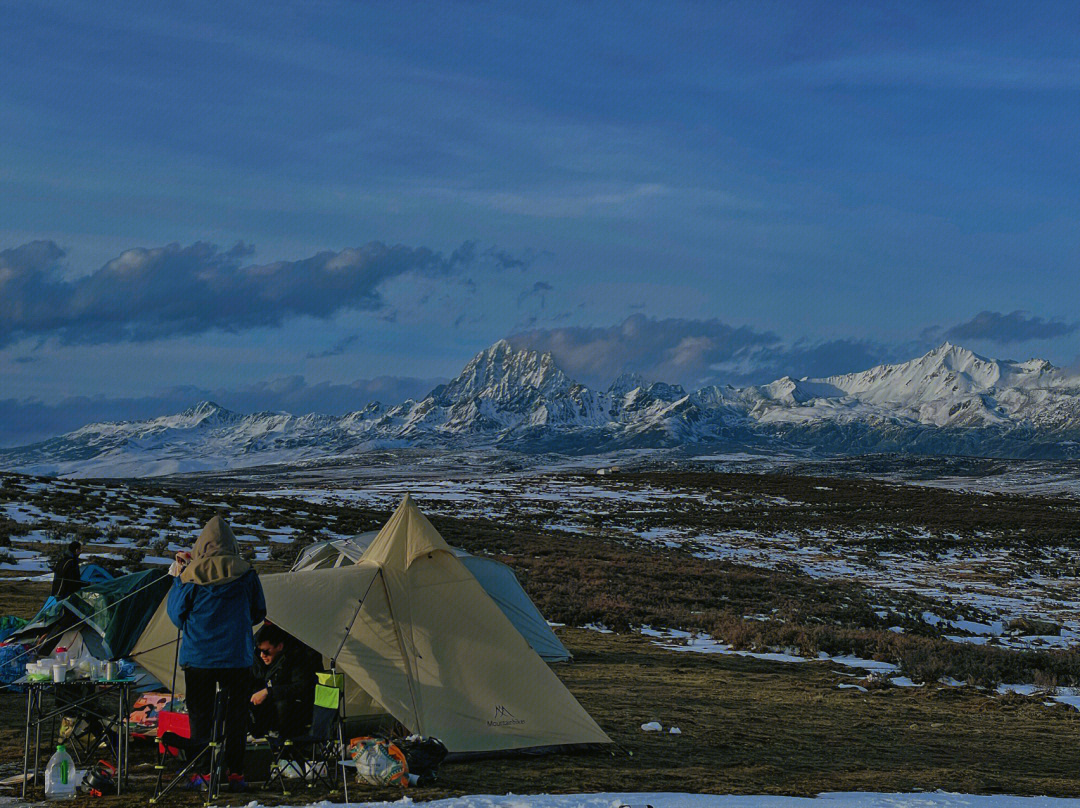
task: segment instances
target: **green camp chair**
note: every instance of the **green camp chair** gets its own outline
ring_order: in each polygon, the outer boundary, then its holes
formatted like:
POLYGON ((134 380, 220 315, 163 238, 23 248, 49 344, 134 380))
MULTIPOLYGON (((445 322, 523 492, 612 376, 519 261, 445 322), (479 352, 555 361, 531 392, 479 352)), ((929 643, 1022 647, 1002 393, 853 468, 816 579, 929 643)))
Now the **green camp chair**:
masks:
POLYGON ((303 767, 310 763, 310 771, 304 770, 306 786, 310 788, 320 782, 332 791, 336 791, 340 769, 342 782, 347 783, 344 770, 340 765, 345 748, 344 739, 344 674, 330 672, 318 672, 311 726, 308 734, 280 739, 269 739, 273 755, 267 787, 275 783, 281 786, 283 795, 289 795, 285 770, 295 761, 303 767))

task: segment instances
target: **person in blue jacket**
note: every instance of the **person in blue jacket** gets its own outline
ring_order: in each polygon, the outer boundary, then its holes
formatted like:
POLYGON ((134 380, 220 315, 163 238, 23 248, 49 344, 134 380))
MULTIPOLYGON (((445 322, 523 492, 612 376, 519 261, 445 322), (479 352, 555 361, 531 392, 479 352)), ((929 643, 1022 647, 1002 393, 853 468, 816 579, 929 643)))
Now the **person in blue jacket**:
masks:
MULTIPOLYGON (((224 757, 230 791, 244 790, 243 765, 246 737, 247 706, 250 694, 250 672, 254 659, 253 627, 262 622, 266 613, 265 599, 257 573, 240 554, 237 540, 225 520, 216 515, 204 528, 190 554, 180 553, 170 572, 176 576, 168 597, 167 608, 170 619, 183 632, 178 661, 184 671, 186 683, 186 701, 190 720, 192 740, 205 743, 211 739, 215 691, 219 685, 227 698, 224 757)), ((194 787, 203 784, 194 780, 194 787)))

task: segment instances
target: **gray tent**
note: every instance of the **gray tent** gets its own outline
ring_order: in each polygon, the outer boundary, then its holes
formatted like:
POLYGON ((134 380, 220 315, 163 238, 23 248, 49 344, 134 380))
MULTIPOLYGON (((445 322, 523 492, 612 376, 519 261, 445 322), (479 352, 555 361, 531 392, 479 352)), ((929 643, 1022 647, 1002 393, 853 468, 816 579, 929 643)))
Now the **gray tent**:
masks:
MULTIPOLYGON (((472 555, 459 548, 451 548, 453 553, 474 576, 504 614, 539 656, 548 663, 568 661, 573 657, 552 631, 544 618, 525 592, 510 567, 496 560, 472 555)), ((379 532, 373 531, 352 538, 319 542, 306 546, 291 571, 299 571, 347 566, 358 562, 379 532)))

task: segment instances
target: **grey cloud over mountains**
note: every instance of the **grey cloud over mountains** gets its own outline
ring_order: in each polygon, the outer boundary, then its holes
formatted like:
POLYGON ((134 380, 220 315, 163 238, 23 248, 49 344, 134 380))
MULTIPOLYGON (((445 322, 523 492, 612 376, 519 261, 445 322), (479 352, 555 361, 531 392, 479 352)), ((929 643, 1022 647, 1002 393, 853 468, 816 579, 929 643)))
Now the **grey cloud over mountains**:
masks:
POLYGON ((1024 311, 1018 310, 1008 314, 992 311, 981 311, 970 320, 947 329, 936 328, 926 329, 923 337, 934 338, 941 336, 951 340, 983 340, 1003 344, 1058 338, 1076 332, 1080 327, 1080 323, 1074 322, 1070 323, 1055 319, 1047 320, 1024 311))
POLYGON ((301 376, 286 376, 232 389, 206 389, 195 386, 176 386, 148 396, 134 397, 74 396, 49 405, 36 400, 0 399, 0 446, 23 445, 77 429, 89 423, 108 421, 146 419, 177 413, 203 400, 211 400, 228 409, 238 412, 281 411, 299 414, 314 412, 340 415, 356 410, 373 401, 396 404, 410 398, 421 398, 445 380, 382 376, 343 384, 323 383, 310 384, 301 376))
POLYGON ((312 352, 306 355, 308 359, 315 359, 326 358, 343 355, 349 348, 358 343, 360 339, 359 335, 353 334, 340 339, 327 349, 317 352, 312 352))
POLYGON ((496 269, 524 269, 528 261, 500 251, 483 251, 469 241, 448 255, 422 247, 390 246, 377 242, 333 252, 325 251, 300 260, 244 265, 254 250, 241 242, 226 251, 206 242, 127 250, 90 274, 68 279, 60 271, 65 252, 52 241, 37 241, 0 252, 0 348, 22 337, 57 337, 65 344, 152 340, 219 329, 225 331, 277 326, 290 317, 328 318, 342 310, 379 310, 385 306, 381 291, 388 282, 404 276, 431 277, 463 277, 486 262, 496 269))
POLYGON ((776 334, 746 326, 732 326, 717 319, 697 320, 679 318, 655 319, 636 313, 616 325, 603 327, 566 327, 525 331, 507 338, 515 347, 550 352, 558 365, 570 376, 592 386, 605 385, 622 372, 637 372, 649 379, 680 383, 691 389, 710 383, 744 384, 767 382, 784 375, 815 376, 862 370, 893 358, 893 352, 871 342, 849 339, 819 342, 787 343, 776 334))

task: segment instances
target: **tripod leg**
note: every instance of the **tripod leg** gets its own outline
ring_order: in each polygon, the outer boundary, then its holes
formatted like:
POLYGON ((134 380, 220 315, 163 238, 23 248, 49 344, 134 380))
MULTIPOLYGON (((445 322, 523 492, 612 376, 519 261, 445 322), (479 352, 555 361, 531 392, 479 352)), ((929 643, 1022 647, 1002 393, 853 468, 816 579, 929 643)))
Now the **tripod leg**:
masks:
POLYGON ((40 746, 41 720, 43 689, 39 687, 35 704, 36 718, 35 722, 34 759, 34 773, 35 783, 40 770, 40 746))
POLYGON ((349 804, 348 785, 348 777, 349 773, 348 768, 340 764, 347 754, 344 737, 344 708, 343 706, 344 698, 341 697, 342 707, 340 707, 341 715, 339 715, 338 730, 338 748, 334 757, 339 759, 334 761, 341 774, 344 793, 345 804, 349 804))
POLYGON ((228 696, 222 689, 220 682, 216 683, 210 752, 210 777, 207 794, 207 805, 219 795, 220 791, 223 761, 223 750, 224 726, 228 696))
POLYGON ((25 800, 27 787, 30 750, 30 745, 31 723, 34 716, 33 706, 36 689, 34 685, 29 685, 27 692, 27 712, 24 745, 23 778, 21 797, 25 800))
POLYGON ((187 764, 166 786, 161 792, 151 799, 151 803, 155 802, 163 798, 171 791, 184 781, 190 771, 195 770, 197 764, 211 751, 209 745, 197 753, 192 756, 187 764))

